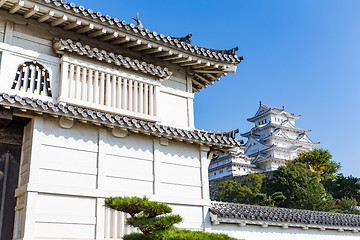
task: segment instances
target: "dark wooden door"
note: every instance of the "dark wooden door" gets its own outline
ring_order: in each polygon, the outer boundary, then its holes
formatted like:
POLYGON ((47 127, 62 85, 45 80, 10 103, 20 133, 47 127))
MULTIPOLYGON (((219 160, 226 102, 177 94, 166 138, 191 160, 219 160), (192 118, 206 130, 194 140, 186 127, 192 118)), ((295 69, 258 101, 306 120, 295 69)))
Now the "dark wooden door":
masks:
POLYGON ((0 214, 1 240, 8 240, 12 239, 13 233, 14 218, 15 212, 16 198, 14 197, 15 189, 17 188, 19 169, 21 146, 5 144, 0 144, 0 183, 0 214))
POLYGON ((18 184, 18 180, 21 150, 22 138, 24 122, 15 120, 6 120, 0 119, 0 240, 9 240, 13 238, 14 221, 16 200, 14 194, 18 184))

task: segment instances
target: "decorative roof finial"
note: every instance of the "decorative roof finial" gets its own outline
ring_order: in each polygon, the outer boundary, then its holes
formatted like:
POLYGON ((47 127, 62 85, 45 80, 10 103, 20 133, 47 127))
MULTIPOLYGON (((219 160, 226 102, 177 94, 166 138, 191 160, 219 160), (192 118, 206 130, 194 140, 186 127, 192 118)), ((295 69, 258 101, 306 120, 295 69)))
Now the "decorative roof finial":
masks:
POLYGON ((260 105, 262 105, 262 100, 259 101, 260 105))
POLYGON ((192 33, 190 32, 189 34, 184 37, 173 37, 173 39, 177 39, 179 41, 184 42, 190 44, 191 44, 191 40, 190 38, 192 37, 192 33))
POLYGON ((284 111, 285 108, 283 104, 282 108, 284 111))
POLYGON ((132 17, 132 19, 136 21, 138 29, 139 28, 143 28, 143 26, 141 20, 139 18, 139 13, 137 13, 136 17, 132 17))

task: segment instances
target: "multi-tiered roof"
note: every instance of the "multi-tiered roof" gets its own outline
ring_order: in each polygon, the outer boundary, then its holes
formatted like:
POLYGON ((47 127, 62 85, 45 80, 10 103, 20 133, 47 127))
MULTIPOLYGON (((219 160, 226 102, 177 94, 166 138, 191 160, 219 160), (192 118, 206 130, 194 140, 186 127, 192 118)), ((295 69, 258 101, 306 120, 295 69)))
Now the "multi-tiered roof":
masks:
POLYGON ((249 139, 245 145, 247 148, 245 152, 247 155, 254 158, 252 163, 265 170, 275 170, 279 165, 284 164, 287 160, 291 160, 296 157, 299 152, 310 150, 320 144, 310 140, 307 134, 312 131, 302 129, 295 126, 295 120, 299 119, 301 115, 296 115, 285 110, 285 107, 279 108, 266 105, 261 102, 259 108, 254 116, 247 120, 256 124, 249 132, 247 132, 240 135, 249 139))
MULTIPOLYGON (((236 65, 243 60, 243 56, 236 56, 237 47, 226 50, 220 50, 196 46, 191 44, 190 38, 191 34, 185 37, 175 37, 163 35, 145 28, 137 18, 138 24, 128 23, 104 14, 87 9, 82 6, 77 6, 73 3, 68 3, 64 0, 24 0, 20 1, 10 0, 0 0, 0 8, 8 11, 12 14, 22 15, 25 19, 33 19, 40 23, 45 23, 50 24, 52 28, 56 28, 60 31, 51 33, 59 36, 73 34, 73 37, 80 40, 76 42, 75 41, 63 40, 55 47, 67 51, 76 51, 87 56, 98 60, 116 62, 117 53, 111 54, 107 54, 107 50, 97 48, 94 53, 94 48, 87 46, 87 40, 97 41, 100 45, 105 43, 107 49, 120 47, 126 56, 130 58, 123 61, 135 63, 128 65, 130 68, 158 76, 157 67, 150 64, 146 64, 142 59, 151 61, 155 58, 161 61, 164 65, 169 64, 175 64, 182 68, 188 68, 188 73, 193 79, 193 91, 197 92, 219 80, 221 76, 225 76, 228 73, 234 73, 236 70, 236 65)), ((158 69, 160 73, 161 77, 172 75, 165 69, 158 69)), ((128 64, 123 64, 126 68, 128 64)))

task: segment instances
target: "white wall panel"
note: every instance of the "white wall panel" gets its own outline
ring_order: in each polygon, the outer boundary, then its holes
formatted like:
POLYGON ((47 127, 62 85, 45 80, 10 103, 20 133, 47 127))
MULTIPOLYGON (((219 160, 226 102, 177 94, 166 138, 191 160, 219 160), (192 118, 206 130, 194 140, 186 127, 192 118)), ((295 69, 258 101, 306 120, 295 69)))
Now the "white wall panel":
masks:
POLYGON ((161 162, 173 164, 183 165, 185 166, 200 167, 199 154, 199 150, 198 146, 189 144, 187 143, 182 143, 170 141, 168 146, 161 146, 160 144, 159 150, 160 152, 159 157, 161 160, 161 162))
POLYGON ((142 135, 131 135, 124 138, 117 138, 112 136, 109 132, 107 140, 107 154, 127 157, 148 160, 153 160, 153 139, 150 137, 145 137, 142 135))
POLYGON ((105 182, 105 189, 108 189, 114 191, 121 191, 125 193, 123 194, 131 195, 131 193, 138 194, 149 195, 153 193, 153 182, 151 181, 138 180, 132 179, 122 178, 110 177, 106 177, 105 182))
POLYGON ((188 127, 188 117, 187 102, 187 98, 167 93, 161 91, 159 96, 160 100, 159 99, 160 108, 159 112, 162 124, 166 125, 179 127, 186 128, 188 127))
POLYGON ((184 78, 174 77, 176 76, 171 76, 170 78, 165 80, 162 82, 162 86, 163 86, 174 89, 175 90, 179 90, 187 92, 186 91, 186 82, 184 78))
POLYGON ((198 230, 201 230, 203 227, 203 216, 202 207, 200 206, 196 206, 176 205, 169 205, 172 209, 174 214, 178 214, 183 218, 183 222, 179 224, 178 223, 178 227, 183 228, 198 230))
POLYGON ((68 224, 59 223, 55 224, 48 223, 44 222, 40 223, 36 223, 35 225, 34 234, 35 238, 52 239, 95 239, 95 225, 68 224))
POLYGON ((47 168, 51 167, 51 169, 57 170, 79 172, 88 173, 92 173, 96 170, 97 166, 97 153, 88 151, 74 149, 70 148, 60 147, 48 145, 43 144, 42 149, 43 154, 41 157, 41 166, 46 166, 47 168))
POLYGON ((31 24, 29 25, 15 24, 14 27, 13 44, 16 46, 22 47, 27 49, 32 50, 49 55, 56 56, 56 55, 52 47, 52 43, 53 35, 50 34, 44 29, 31 24))
POLYGON ((89 126, 76 124, 70 129, 62 129, 59 125, 58 120, 44 120, 44 126, 42 130, 45 136, 45 141, 47 145, 57 146, 66 148, 70 148, 78 150, 97 152, 98 146, 98 132, 97 128, 89 126))
POLYGON ((219 225, 212 225, 210 232, 223 233, 228 234, 228 235, 239 239, 250 240, 268 239, 285 240, 305 240, 352 240, 359 239, 360 233, 352 233, 351 231, 341 232, 336 231, 332 230, 321 231, 318 229, 310 229, 304 230, 301 228, 292 228, 284 229, 280 227, 273 227, 263 228, 260 226, 248 225, 241 227, 236 224, 225 224, 223 223, 219 225))
POLYGON ((161 185, 161 188, 164 195, 169 196, 174 196, 184 198, 194 198, 199 199, 202 197, 201 188, 201 187, 190 186, 186 185, 182 185, 178 184, 179 185, 173 184, 171 184, 163 182, 161 185))
POLYGON ((145 175, 146 176, 153 176, 153 161, 151 160, 146 160, 138 158, 132 158, 114 155, 110 155, 108 154, 105 159, 102 160, 106 162, 105 163, 106 175, 110 176, 119 177, 124 176, 124 174, 132 176, 131 178, 136 179, 145 175))
POLYGON ((39 183, 43 183, 48 185, 65 186, 73 188, 73 187, 88 188, 94 189, 96 186, 96 175, 82 174, 70 172, 54 170, 52 170, 40 168, 38 179, 39 183))
POLYGON ((96 200, 93 198, 76 197, 70 196, 66 196, 46 194, 39 194, 38 196, 36 210, 37 214, 56 215, 62 216, 66 215, 71 216, 79 216, 77 217, 83 216, 94 217, 95 215, 96 200))
POLYGON ((34 230, 34 236, 38 238, 52 238, 50 239, 59 238, 94 238, 95 232, 95 221, 96 199, 92 198, 87 198, 67 196, 62 196, 46 194, 39 194, 37 200, 35 213, 36 211, 34 230))

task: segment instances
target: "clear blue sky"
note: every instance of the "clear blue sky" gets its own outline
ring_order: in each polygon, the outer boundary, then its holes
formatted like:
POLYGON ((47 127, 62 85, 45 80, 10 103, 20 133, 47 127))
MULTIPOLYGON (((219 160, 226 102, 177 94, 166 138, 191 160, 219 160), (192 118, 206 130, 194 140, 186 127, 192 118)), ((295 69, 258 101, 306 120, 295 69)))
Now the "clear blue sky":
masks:
POLYGON ((185 0, 181 1, 159 0, 116 1, 112 0, 74 0, 75 3, 126 21, 132 23, 131 18, 138 12, 145 27, 162 34, 173 36, 184 36, 191 32, 193 33, 192 41, 194 45, 220 49, 226 49, 239 46, 238 55, 244 56, 245 60, 239 64, 237 74, 230 74, 211 86, 195 94, 195 124, 197 128, 216 131, 227 131, 239 128, 241 133, 247 131, 253 126, 245 120, 255 113, 261 100, 266 104, 279 107, 283 105, 291 112, 302 115, 296 126, 314 131, 308 136, 314 141, 321 141, 320 147, 330 150, 334 160, 340 162, 344 174, 360 177, 360 159, 358 149, 360 142, 360 1, 356 0, 339 1, 335 0, 230 0, 226 1, 202 0, 185 0))

